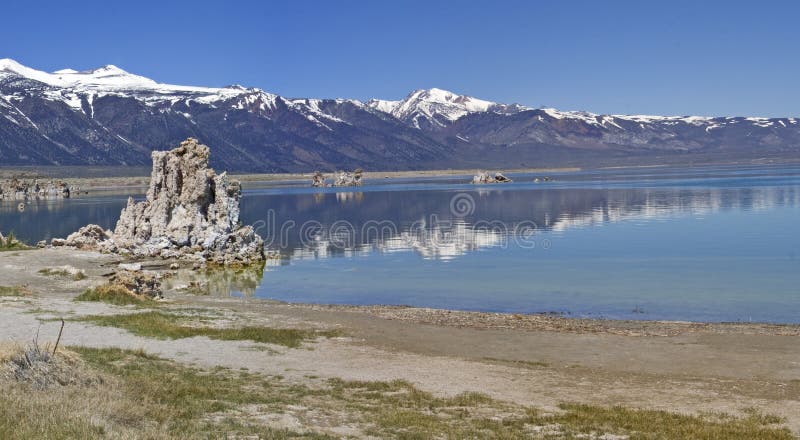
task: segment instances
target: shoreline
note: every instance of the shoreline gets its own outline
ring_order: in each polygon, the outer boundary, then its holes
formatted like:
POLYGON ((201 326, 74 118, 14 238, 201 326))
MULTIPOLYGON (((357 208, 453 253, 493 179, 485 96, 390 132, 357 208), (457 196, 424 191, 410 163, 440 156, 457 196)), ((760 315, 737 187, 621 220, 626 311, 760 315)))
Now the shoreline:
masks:
MULTIPOLYGON (((519 173, 568 173, 595 170, 653 169, 674 167, 694 169, 721 166, 757 166, 792 165, 800 163, 800 159, 764 157, 740 160, 722 160, 681 163, 661 162, 655 163, 590 166, 582 164, 542 167, 507 168, 501 167, 407 170, 364 170, 364 179, 388 179, 420 177, 472 176, 481 171, 499 171, 510 174, 519 173)), ((150 167, 138 167, 83 165, 74 165, 63 167, 49 165, 0 166, 0 180, 18 177, 27 179, 66 180, 71 184, 86 189, 118 189, 146 187, 149 181, 150 167), (85 175, 73 177, 77 174, 85 175)), ((310 181, 315 171, 306 172, 264 173, 230 172, 230 176, 244 182, 269 182, 310 181)), ((325 175, 333 175, 336 171, 325 171, 325 175)))
MULTIPOLYGON (((239 296, 201 293, 181 294, 182 299, 191 298, 215 301, 229 301, 321 311, 359 313, 396 321, 459 328, 566 332, 580 334, 613 334, 631 336, 673 336, 701 331, 723 334, 759 334, 789 336, 800 336, 800 323, 787 323, 760 321, 702 321, 659 319, 628 319, 574 316, 556 312, 537 312, 529 313, 488 311, 427 307, 402 304, 356 304, 297 302, 251 296, 239 296)), ((103 264, 101 268, 114 267, 118 263, 134 261, 142 263, 144 269, 164 273, 170 273, 168 260, 129 259, 115 254, 98 254, 113 260, 113 264, 103 264)), ((40 248, 31 247, 0 252, 0 262, 4 254, 16 256, 45 252, 57 253, 66 252, 93 254, 97 253, 68 247, 54 247, 40 248)), ((26 285, 35 280, 24 277, 15 284, 26 285)), ((103 278, 113 272, 104 269, 103 278)), ((36 261, 48 260, 37 255, 36 261)), ((0 281, 4 272, 0 268, 0 281)), ((211 275, 215 269, 208 269, 211 275)))
MULTIPOLYGON (((382 180, 420 178, 441 178, 462 176, 466 178, 486 170, 495 171, 499 170, 506 174, 575 173, 586 171, 654 169, 677 167, 692 169, 721 166, 757 166, 794 165, 800 161, 788 159, 779 161, 754 159, 749 161, 717 162, 694 164, 693 163, 678 165, 667 163, 591 167, 577 166, 525 168, 490 168, 482 169, 476 168, 391 171, 364 171, 363 178, 369 180, 382 180)), ((109 192, 147 189, 149 182, 149 170, 143 170, 141 175, 76 177, 55 176, 23 167, 0 167, 0 180, 16 177, 27 179, 54 180, 63 180, 72 186, 78 188, 76 195, 91 191, 109 192)), ((246 189, 248 184, 295 182, 311 182, 315 172, 303 172, 301 173, 228 173, 231 177, 240 181, 246 189)), ((94 170, 99 167, 87 166, 73 166, 72 169, 84 168, 94 170)), ((329 179, 335 172, 324 173, 329 179)))
MULTIPOLYGON (((70 185, 78 187, 82 190, 92 189, 97 190, 111 190, 133 188, 146 188, 150 180, 149 174, 143 174, 139 176, 105 177, 62 177, 58 179, 69 181, 70 185)), ((444 170, 396 171, 365 171, 363 175, 364 179, 403 179, 417 177, 426 177, 430 178, 454 176, 470 176, 482 171, 478 169, 448 169, 444 170)), ((315 172, 306 172, 304 173, 228 173, 231 177, 243 183, 306 181, 310 183, 315 172)), ((577 167, 562 167, 558 168, 534 168, 504 169, 504 173, 556 173, 577 172, 584 169, 577 167)), ((27 179, 37 178, 42 179, 56 179, 37 173, 22 169, 12 168, 0 168, 0 180, 8 179, 20 175, 27 179)), ((328 177, 333 176, 335 172, 325 172, 328 177)))
MULTIPOLYGON (((227 301, 320 311, 359 313, 396 321, 460 328, 569 332, 579 334, 592 334, 601 333, 634 336, 672 336, 700 331, 729 334, 741 333, 792 336, 800 336, 800 323, 668 320, 658 319, 627 319, 580 317, 551 312, 517 313, 426 307, 398 304, 373 304, 369 305, 329 303, 295 302, 251 296, 238 296, 198 292, 181 293, 176 297, 183 301, 193 298, 198 301, 227 301)), ((10 258, 32 261, 34 269, 38 264, 59 263, 62 254, 80 255, 84 258, 99 257, 106 261, 99 265, 89 264, 79 265, 78 269, 98 272, 96 280, 107 277, 119 263, 138 262, 144 269, 162 273, 169 281, 180 271, 193 273, 194 269, 169 269, 170 260, 152 259, 129 259, 119 255, 94 252, 67 247, 48 247, 0 251, 0 261, 10 258)), ((21 273, 8 270, 22 267, 8 265, 0 268, 0 279, 3 285, 9 284, 27 286, 43 279, 39 273, 21 273)), ((183 291, 168 281, 163 288, 174 293, 183 291)), ((213 276, 215 268, 200 273, 200 278, 213 276)))
MULTIPOLYGON (((800 324, 794 323, 692 321, 670 320, 640 320, 574 317, 551 313, 522 313, 477 311, 384 304, 378 305, 362 305, 290 302, 265 298, 247 297, 246 301, 263 302, 267 304, 301 308, 314 310, 361 313, 396 321, 458 328, 564 332, 580 334, 596 334, 600 333, 630 336, 657 336, 668 337, 701 331, 722 334, 759 334, 789 336, 800 336, 800 324)), ((235 300, 240 298, 230 297, 235 300)))
MULTIPOLYGON (((674 167, 692 169, 722 166, 758 166, 793 165, 799 163, 800 159, 790 159, 775 160, 768 158, 738 161, 720 161, 696 163, 675 164, 666 162, 634 165, 612 165, 587 167, 582 165, 570 166, 510 168, 498 167, 392 171, 366 170, 363 174, 363 179, 376 180, 418 178, 437 178, 463 176, 468 177, 487 170, 500 171, 507 174, 564 173, 575 173, 584 171, 655 169, 674 167)), ((78 194, 83 191, 121 191, 133 189, 146 189, 149 183, 149 168, 135 168, 134 175, 104 176, 118 169, 129 172, 131 168, 116 166, 101 167, 88 165, 86 166, 69 166, 70 173, 66 176, 59 173, 52 174, 51 166, 32 166, 28 167, 0 166, 0 180, 16 177, 27 179, 54 180, 65 180, 72 186, 79 188, 78 194), (71 177, 77 174, 88 173, 102 175, 71 177)), ((314 171, 287 173, 243 173, 233 172, 228 175, 240 181, 244 185, 257 183, 310 182, 314 175, 314 171)), ((322 173, 331 178, 336 172, 330 171, 322 173)))

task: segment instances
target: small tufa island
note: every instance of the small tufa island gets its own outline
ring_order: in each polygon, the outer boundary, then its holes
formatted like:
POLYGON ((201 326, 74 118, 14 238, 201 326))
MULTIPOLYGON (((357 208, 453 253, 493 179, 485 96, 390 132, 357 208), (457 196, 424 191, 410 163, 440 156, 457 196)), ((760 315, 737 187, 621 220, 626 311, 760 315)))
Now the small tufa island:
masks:
POLYGON ((52 246, 69 246, 138 257, 156 257, 172 259, 185 259, 224 265, 253 263, 264 260, 264 243, 251 226, 243 226, 239 223, 241 188, 239 181, 229 179, 226 173, 217 174, 209 166, 210 149, 191 137, 181 143, 179 147, 169 151, 156 151, 152 153, 153 166, 146 200, 136 203, 131 197, 121 214, 114 231, 106 231, 98 225, 87 225, 65 239, 52 239, 52 246))
POLYGON ((65 199, 70 197, 71 189, 67 183, 62 181, 54 181, 40 182, 36 179, 28 180, 17 178, 12 178, 0 182, 0 200, 27 200, 50 199, 65 199))
POLYGON ((493 177, 489 172, 483 171, 473 177, 472 184, 480 184, 503 183, 509 183, 513 181, 498 171, 493 177))
POLYGON ((312 187, 339 187, 362 186, 363 182, 362 178, 363 176, 363 170, 359 168, 353 171, 354 172, 342 171, 338 172, 334 177, 334 182, 332 185, 327 183, 325 175, 319 171, 316 171, 312 177, 312 187))

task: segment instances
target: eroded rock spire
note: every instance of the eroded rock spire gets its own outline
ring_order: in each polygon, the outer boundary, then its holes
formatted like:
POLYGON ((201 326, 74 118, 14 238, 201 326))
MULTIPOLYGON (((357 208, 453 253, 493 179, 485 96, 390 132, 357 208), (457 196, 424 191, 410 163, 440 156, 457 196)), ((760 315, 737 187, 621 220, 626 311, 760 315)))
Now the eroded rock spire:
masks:
MULTIPOLYGON (((195 258, 222 264, 249 263, 263 259, 263 241, 250 226, 241 226, 239 222, 241 187, 238 181, 229 179, 226 173, 217 174, 209 166, 209 148, 190 137, 181 143, 179 147, 169 151, 156 151, 152 153, 153 165, 150 183, 145 200, 137 203, 130 197, 109 239, 98 241, 98 247, 102 250, 139 256, 171 258, 195 258)), ((65 245, 77 244, 84 235, 80 232, 95 225, 89 225, 67 238, 65 245)))

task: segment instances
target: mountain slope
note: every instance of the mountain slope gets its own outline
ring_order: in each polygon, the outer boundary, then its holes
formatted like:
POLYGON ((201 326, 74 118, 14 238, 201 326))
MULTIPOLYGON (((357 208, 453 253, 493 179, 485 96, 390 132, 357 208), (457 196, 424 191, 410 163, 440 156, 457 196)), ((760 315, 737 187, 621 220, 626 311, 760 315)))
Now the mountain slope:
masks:
POLYGON ((213 147, 213 166, 238 171, 264 172, 330 170, 338 168, 399 169, 458 167, 499 167, 668 162, 679 163, 708 160, 800 157, 800 124, 797 118, 728 118, 609 115, 528 108, 520 105, 495 103, 438 89, 416 90, 400 101, 286 98, 257 89, 234 86, 215 88, 162 84, 111 65, 80 72, 68 68, 48 74, 7 59, 0 60, 0 163, 4 165, 146 165, 152 150, 170 148, 190 135, 213 147))

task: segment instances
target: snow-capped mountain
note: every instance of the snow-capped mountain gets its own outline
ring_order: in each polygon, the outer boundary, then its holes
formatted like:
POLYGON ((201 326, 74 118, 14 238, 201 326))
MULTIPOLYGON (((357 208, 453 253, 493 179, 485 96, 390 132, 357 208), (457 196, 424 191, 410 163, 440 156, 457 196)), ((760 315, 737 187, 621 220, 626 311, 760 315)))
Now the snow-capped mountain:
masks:
POLYGON ((458 95, 452 92, 436 88, 412 91, 405 99, 398 101, 391 101, 374 99, 367 102, 369 107, 388 113, 418 129, 440 129, 468 114, 490 112, 500 114, 512 114, 531 109, 517 104, 501 104, 463 95, 458 95))
MULTIPOLYGON (((68 68, 49 73, 29 68, 9 59, 1 59, 0 64, 0 79, 4 77, 19 77, 36 81, 47 85, 44 95, 54 100, 61 100, 77 110, 82 110, 82 100, 87 100, 90 106, 95 98, 111 96, 136 97, 152 105, 176 102, 185 99, 206 104, 225 100, 250 93, 262 92, 257 89, 247 89, 240 86, 233 86, 222 88, 198 87, 162 84, 148 78, 130 73, 113 65, 108 65, 95 69, 84 71, 78 71, 68 68)), ((274 99, 275 95, 267 95, 269 99, 274 99)))
POLYGON ((400 101, 374 100, 285 98, 256 88, 233 86, 218 88, 162 84, 111 65, 87 71, 64 69, 49 73, 27 67, 9 59, 0 60, 0 165, 109 164, 148 164, 150 150, 169 148, 191 135, 212 147, 215 166, 240 171, 304 171, 359 167, 371 169, 407 169, 453 167, 502 167, 683 162, 763 158, 800 157, 800 125, 797 118, 710 117, 611 115, 529 108, 516 104, 497 103, 438 89, 416 90, 400 101))

